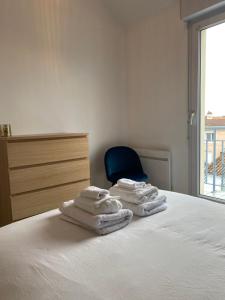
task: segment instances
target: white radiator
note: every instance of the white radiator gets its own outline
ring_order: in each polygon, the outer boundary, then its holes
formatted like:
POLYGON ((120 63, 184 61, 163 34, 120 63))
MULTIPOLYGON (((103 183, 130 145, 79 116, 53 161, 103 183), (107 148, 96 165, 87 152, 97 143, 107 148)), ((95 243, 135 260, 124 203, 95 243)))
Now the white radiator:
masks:
POLYGON ((171 164, 171 153, 168 151, 145 149, 136 148, 135 150, 138 154, 140 157, 144 171, 149 177, 151 179, 149 180, 151 184, 156 186, 161 189, 168 190, 172 190, 171 164))

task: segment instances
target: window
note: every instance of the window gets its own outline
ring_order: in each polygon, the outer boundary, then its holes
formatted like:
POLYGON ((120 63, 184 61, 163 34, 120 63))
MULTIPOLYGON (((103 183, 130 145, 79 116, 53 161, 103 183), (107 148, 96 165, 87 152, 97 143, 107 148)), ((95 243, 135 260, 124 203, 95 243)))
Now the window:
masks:
POLYGON ((190 140, 189 144, 190 154, 190 170, 189 175, 190 189, 190 193, 194 195, 204 197, 208 199, 225 203, 225 101, 225 90, 224 80, 225 68, 225 13, 221 13, 220 15, 216 15, 202 19, 192 23, 190 27, 190 51, 189 80, 190 85, 189 110, 189 132, 190 140))
POLYGON ((215 140, 215 133, 213 133, 209 132, 211 133, 206 133, 206 141, 210 141, 211 142, 215 140))

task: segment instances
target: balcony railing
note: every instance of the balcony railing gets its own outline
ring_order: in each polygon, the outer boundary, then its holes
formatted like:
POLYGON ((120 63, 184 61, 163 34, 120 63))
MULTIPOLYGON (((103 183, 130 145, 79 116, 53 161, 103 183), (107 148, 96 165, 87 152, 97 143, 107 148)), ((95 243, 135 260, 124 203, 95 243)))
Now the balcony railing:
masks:
POLYGON ((225 140, 216 140, 210 141, 206 140, 205 143, 205 159, 204 182, 209 188, 211 185, 211 192, 214 193, 220 191, 225 191, 225 140))

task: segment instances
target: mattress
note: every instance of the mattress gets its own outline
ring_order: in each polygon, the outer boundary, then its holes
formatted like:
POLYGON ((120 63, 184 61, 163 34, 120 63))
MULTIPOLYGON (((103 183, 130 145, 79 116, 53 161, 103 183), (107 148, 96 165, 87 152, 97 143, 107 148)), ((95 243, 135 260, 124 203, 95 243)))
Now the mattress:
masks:
POLYGON ((60 219, 58 210, 51 211, 28 219, 23 220, 0 229, 0 300, 40 300, 44 299, 109 300, 141 300, 200 299, 204 300, 211 299, 219 300, 225 299, 225 206, 189 196, 170 192, 165 192, 168 198, 168 210, 159 214, 146 218, 137 218, 127 227, 119 231, 106 236, 98 236, 86 230, 60 219))

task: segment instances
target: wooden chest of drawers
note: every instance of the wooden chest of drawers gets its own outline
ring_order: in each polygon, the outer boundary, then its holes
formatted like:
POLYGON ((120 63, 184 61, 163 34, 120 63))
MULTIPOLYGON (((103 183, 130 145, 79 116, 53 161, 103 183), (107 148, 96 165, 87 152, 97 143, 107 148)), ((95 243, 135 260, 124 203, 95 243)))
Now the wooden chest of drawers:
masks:
POLYGON ((0 226, 8 224, 14 221, 34 215, 52 209, 57 208, 62 201, 70 200, 77 196, 82 189, 90 184, 90 175, 88 153, 88 139, 86 134, 56 134, 52 135, 43 135, 19 136, 4 138, 0 138, 0 226))

